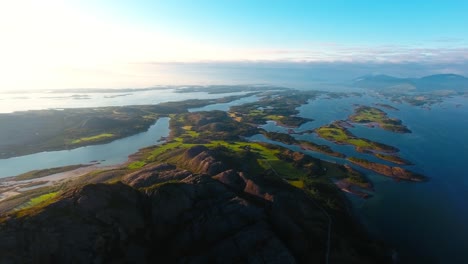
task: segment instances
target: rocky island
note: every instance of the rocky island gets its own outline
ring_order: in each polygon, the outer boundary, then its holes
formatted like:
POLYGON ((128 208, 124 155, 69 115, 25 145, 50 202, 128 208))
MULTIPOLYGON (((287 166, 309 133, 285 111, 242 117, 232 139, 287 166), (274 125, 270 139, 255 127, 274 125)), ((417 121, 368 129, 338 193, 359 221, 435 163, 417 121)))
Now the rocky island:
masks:
POLYGON ((391 177, 397 180, 402 180, 419 182, 426 181, 427 177, 424 176, 399 167, 394 167, 390 166, 369 161, 365 159, 358 158, 352 157, 346 158, 353 163, 365 168, 373 171, 385 176, 391 177))
POLYGON ((364 106, 358 106, 355 110, 354 114, 348 117, 349 122, 366 124, 369 126, 374 126, 374 124, 382 129, 394 132, 401 133, 409 133, 411 132, 407 127, 403 125, 401 120, 393 118, 389 118, 385 112, 379 109, 374 107, 364 106))
POLYGON ((385 144, 372 141, 364 138, 360 138, 349 132, 347 128, 343 126, 341 122, 336 121, 331 124, 319 127, 313 131, 320 137, 333 142, 337 144, 346 145, 351 145, 355 147, 357 151, 362 152, 375 152, 373 151, 388 153, 395 153, 399 151, 396 147, 393 147, 385 144))

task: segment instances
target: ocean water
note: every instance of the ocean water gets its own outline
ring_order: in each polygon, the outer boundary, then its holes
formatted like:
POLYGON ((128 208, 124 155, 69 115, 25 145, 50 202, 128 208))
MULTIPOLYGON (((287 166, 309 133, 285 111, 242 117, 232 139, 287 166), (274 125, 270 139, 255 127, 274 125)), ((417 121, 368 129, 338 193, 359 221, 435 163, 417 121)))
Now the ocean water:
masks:
MULTIPOLYGON (((371 199, 365 200, 348 195, 359 218, 374 235, 385 240, 400 253, 401 259, 404 263, 466 263, 468 255, 468 175, 466 167, 468 163, 468 99, 461 97, 450 98, 428 110, 404 104, 397 104, 368 96, 337 99, 328 99, 320 98, 298 108, 301 116, 316 119, 301 126, 298 131, 316 128, 336 120, 346 119, 353 111, 353 104, 371 105, 375 103, 387 103, 400 109, 398 111, 386 110, 390 117, 400 118, 413 132, 409 134, 399 134, 364 126, 357 126, 349 130, 355 135, 398 147, 402 157, 412 161, 416 165, 406 167, 411 170, 422 173, 430 178, 429 182, 421 183, 398 182, 364 169, 374 184, 375 192, 371 199)), ((349 155, 375 160, 372 156, 356 152, 352 146, 337 145, 319 138, 314 134, 298 136, 299 138, 330 146, 334 149, 349 155)), ((326 157, 322 154, 307 151, 309 155, 344 164, 350 164, 343 159, 326 157)), ((280 132, 284 129, 271 122, 262 127, 268 130, 280 132)), ((261 138, 253 138, 259 140, 265 140, 261 138)))
POLYGON ((71 93, 63 92, 39 91, 15 93, 0 92, 0 113, 9 113, 17 111, 21 111, 59 108, 80 108, 112 106, 137 105, 146 105, 172 101, 180 101, 190 99, 213 99, 228 96, 245 94, 244 92, 240 92, 220 94, 210 94, 206 92, 190 92, 178 93, 174 87, 170 89, 161 89, 125 92, 104 93, 92 92, 71 93))

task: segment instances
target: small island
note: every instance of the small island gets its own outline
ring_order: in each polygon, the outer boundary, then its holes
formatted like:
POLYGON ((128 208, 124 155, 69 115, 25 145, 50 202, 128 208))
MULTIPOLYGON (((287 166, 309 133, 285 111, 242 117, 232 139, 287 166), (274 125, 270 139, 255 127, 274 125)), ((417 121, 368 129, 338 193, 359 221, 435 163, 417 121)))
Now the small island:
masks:
POLYGON ((426 181, 427 177, 410 171, 399 167, 394 167, 390 166, 369 161, 368 160, 354 157, 348 157, 347 160, 357 165, 367 169, 371 170, 380 174, 386 176, 393 178, 397 180, 401 180, 419 182, 426 181))
POLYGON ((403 125, 401 120, 393 118, 389 118, 385 112, 380 109, 374 107, 364 106, 358 106, 355 110, 354 114, 348 117, 349 122, 366 124, 371 127, 377 126, 385 130, 386 130, 398 133, 412 133, 407 127, 403 125))
POLYGON ((262 125, 269 121, 275 121, 277 125, 289 128, 296 128, 307 122, 313 121, 313 119, 296 116, 299 114, 298 107, 306 103, 310 99, 316 98, 321 93, 316 91, 287 91, 285 92, 277 92, 273 94, 268 94, 256 102, 244 104, 240 106, 232 106, 229 112, 233 118, 240 122, 258 125, 262 125))
POLYGON ((395 155, 390 155, 379 153, 374 153, 374 156, 383 160, 397 164, 402 165, 413 165, 413 163, 407 160, 395 155))
POLYGON ((360 152, 374 152, 395 153, 400 150, 395 147, 391 146, 381 143, 376 142, 363 138, 356 137, 355 135, 350 132, 343 126, 341 122, 336 121, 331 124, 320 127, 314 130, 316 134, 320 137, 333 142, 337 144, 346 145, 351 145, 355 146, 356 150, 360 152))

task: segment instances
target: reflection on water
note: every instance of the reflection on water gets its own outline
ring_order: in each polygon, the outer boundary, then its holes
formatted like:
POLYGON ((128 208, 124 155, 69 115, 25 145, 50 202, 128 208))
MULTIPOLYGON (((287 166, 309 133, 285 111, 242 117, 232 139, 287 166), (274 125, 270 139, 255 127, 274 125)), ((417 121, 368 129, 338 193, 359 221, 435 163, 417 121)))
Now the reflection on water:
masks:
POLYGON ((211 99, 234 95, 242 95, 246 92, 227 93, 221 94, 210 94, 206 92, 199 92, 177 93, 175 89, 161 89, 159 90, 146 90, 133 92, 117 93, 56 93, 38 92, 26 93, 27 97, 21 96, 17 94, 0 93, 2 101, 0 105, 0 113, 8 113, 17 111, 36 110, 56 108, 82 108, 112 106, 137 105, 146 105, 172 101, 179 101, 196 98, 211 99))

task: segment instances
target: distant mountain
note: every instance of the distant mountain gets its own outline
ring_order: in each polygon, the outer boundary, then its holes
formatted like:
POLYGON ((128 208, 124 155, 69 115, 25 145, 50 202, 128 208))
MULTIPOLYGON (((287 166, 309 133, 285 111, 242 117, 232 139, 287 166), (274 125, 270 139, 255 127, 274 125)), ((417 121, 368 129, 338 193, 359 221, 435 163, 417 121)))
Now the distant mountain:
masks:
POLYGON ((368 75, 358 78, 353 81, 353 85, 357 87, 380 90, 397 91, 409 91, 428 92, 442 90, 452 90, 457 92, 468 91, 468 78, 455 74, 438 74, 417 78, 401 78, 385 75, 368 75))

